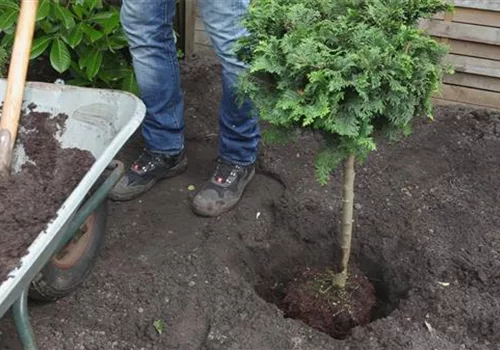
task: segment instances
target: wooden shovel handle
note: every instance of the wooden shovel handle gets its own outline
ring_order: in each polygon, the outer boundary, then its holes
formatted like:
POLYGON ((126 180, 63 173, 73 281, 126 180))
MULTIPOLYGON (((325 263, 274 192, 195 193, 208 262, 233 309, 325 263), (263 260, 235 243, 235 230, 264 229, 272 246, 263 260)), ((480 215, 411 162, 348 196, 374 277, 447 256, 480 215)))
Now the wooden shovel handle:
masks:
POLYGON ((30 56, 35 27, 38 4, 38 0, 22 0, 18 22, 16 28, 15 39, 10 64, 7 84, 2 114, 0 121, 0 129, 5 129, 10 132, 11 140, 11 149, 8 151, 11 152, 17 135, 19 121, 30 56))

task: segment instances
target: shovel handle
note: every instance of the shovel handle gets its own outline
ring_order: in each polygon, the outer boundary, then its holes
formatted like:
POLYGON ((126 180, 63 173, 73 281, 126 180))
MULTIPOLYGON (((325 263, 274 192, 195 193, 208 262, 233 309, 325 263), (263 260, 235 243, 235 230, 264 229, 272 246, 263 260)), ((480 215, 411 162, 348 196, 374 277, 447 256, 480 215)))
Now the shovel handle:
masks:
POLYGON ((17 134, 28 68, 33 38, 35 27, 38 4, 38 0, 22 0, 18 22, 16 29, 15 37, 8 75, 8 79, 7 84, 2 112, 2 116, 0 120, 0 129, 5 129, 9 131, 11 140, 10 150, 7 152, 12 152, 17 134))

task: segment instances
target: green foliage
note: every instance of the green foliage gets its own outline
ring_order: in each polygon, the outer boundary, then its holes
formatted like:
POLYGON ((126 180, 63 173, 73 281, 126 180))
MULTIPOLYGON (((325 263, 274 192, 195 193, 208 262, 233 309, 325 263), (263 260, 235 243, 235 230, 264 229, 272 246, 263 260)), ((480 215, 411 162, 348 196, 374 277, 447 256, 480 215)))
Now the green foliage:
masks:
POLYGON ((165 326, 165 322, 161 319, 154 321, 153 325, 158 333, 158 334, 162 334, 164 331, 166 327, 165 326))
MULTIPOLYGON (((72 1, 52 0, 40 0, 37 17, 36 30, 31 53, 31 60, 46 54, 53 69, 60 73, 70 72, 74 79, 68 82, 75 85, 99 87, 116 88, 135 93, 138 91, 133 70, 129 59, 126 54, 127 41, 121 27, 118 7, 101 0, 76 0, 72 1)), ((19 10, 19 2, 15 0, 0 0, 0 30, 3 36, 1 45, 10 50, 13 43, 15 31, 19 10)))
POLYGON ((351 153, 362 159, 376 148, 375 136, 380 133, 392 137, 410 133, 410 122, 415 115, 432 115, 430 98, 439 88, 443 75, 451 70, 441 62, 448 50, 418 28, 418 21, 436 13, 453 9, 443 0, 382 0, 378 1, 358 0, 256 0, 251 3, 249 12, 244 22, 250 34, 238 42, 237 55, 251 67, 240 81, 239 93, 243 96, 250 96, 262 119, 278 127, 309 128, 325 134, 325 149, 318 154, 316 174, 320 183, 325 184, 331 171, 351 153))
POLYGON ((293 132, 297 130, 289 128, 277 127, 273 125, 269 125, 263 134, 263 142, 271 144, 279 144, 283 145, 287 144, 296 140, 296 133, 293 132))
POLYGON ((0 45, 0 78, 4 78, 5 74, 5 69, 8 58, 7 52, 6 52, 5 48, 0 45))

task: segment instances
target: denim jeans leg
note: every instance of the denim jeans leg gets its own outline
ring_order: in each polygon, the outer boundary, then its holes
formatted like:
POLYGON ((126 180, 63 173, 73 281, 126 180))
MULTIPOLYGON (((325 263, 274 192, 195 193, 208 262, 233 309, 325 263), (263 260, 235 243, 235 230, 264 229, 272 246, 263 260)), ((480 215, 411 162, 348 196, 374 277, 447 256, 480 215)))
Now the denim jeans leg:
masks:
POLYGON ((182 91, 180 85, 180 74, 173 29, 173 23, 175 15, 175 0, 123 0, 121 11, 121 19, 123 28, 128 40, 134 67, 142 99, 147 107, 147 114, 141 129, 147 149, 165 154, 177 154, 184 146, 184 119, 183 114, 184 104, 182 91))
POLYGON ((254 163, 257 157, 260 134, 258 119, 253 112, 252 105, 248 99, 241 107, 236 99, 234 90, 239 76, 247 67, 237 59, 233 50, 234 44, 239 38, 247 34, 246 30, 241 23, 243 17, 246 13, 250 4, 250 0, 199 0, 200 9, 206 29, 222 65, 222 82, 223 94, 220 108, 219 121, 220 128, 219 147, 219 158, 240 165, 248 165, 254 163))

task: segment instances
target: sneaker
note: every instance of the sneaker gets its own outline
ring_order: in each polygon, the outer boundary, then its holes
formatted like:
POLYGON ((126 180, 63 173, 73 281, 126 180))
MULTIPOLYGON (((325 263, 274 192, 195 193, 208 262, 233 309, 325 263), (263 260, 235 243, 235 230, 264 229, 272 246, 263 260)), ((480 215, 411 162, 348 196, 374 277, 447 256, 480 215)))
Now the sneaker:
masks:
POLYGON ((246 166, 240 166, 219 160, 216 169, 211 177, 196 195, 193 201, 193 211, 198 215, 211 217, 219 215, 230 210, 236 206, 241 198, 244 191, 247 186, 253 178, 255 174, 255 169, 254 165, 246 166))
POLYGON ((187 157, 184 149, 179 155, 173 156, 168 156, 144 150, 137 160, 133 163, 131 167, 120 180, 109 194, 109 198, 116 201, 127 201, 135 198, 143 194, 149 190, 160 180, 172 177, 183 173, 187 168, 187 157))

